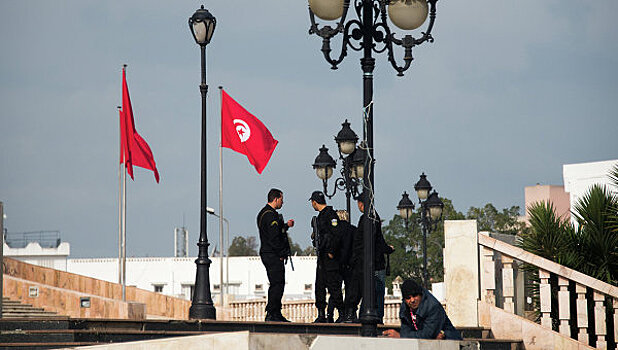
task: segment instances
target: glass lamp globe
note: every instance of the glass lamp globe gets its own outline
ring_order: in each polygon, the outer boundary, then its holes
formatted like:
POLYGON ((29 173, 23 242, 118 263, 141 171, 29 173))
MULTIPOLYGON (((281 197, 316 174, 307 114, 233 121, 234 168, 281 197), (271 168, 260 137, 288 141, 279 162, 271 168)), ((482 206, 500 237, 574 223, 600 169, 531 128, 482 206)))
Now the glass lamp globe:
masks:
POLYGON ((326 20, 335 20, 339 18, 343 15, 343 8, 344 0, 308 0, 310 9, 315 15, 321 19, 326 20))
POLYGON ((424 23, 428 15, 428 5, 426 0, 391 0, 388 5, 388 16, 394 25, 404 30, 413 30, 418 28, 424 23))
POLYGON ((320 167, 316 168, 316 176, 322 180, 327 180, 332 177, 333 173, 333 168, 331 167, 320 167))

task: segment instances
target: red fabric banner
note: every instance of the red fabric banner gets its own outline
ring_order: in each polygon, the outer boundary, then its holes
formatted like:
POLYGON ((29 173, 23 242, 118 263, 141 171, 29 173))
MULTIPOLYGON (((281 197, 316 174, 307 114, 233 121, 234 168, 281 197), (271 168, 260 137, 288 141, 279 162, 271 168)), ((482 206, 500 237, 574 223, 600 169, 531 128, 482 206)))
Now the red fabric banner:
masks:
POLYGON ((229 148, 246 156, 260 175, 268 163, 278 143, 273 137, 271 133, 261 121, 247 111, 222 89, 221 134, 221 139, 222 147, 229 148))
POLYGON ((132 166, 138 166, 153 171, 157 183, 159 183, 159 175, 152 152, 146 141, 138 134, 135 127, 131 103, 127 86, 125 69, 123 67, 122 96, 122 108, 120 111, 120 123, 121 145, 120 163, 124 162, 128 172, 132 179, 134 179, 133 170, 132 166))

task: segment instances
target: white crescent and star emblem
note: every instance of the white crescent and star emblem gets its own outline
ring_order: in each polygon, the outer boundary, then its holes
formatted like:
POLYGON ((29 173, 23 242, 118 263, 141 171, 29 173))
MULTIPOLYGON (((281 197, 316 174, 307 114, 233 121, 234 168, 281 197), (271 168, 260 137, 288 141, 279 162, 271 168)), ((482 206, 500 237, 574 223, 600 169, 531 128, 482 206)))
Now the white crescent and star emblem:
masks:
POLYGON ((240 119, 235 119, 234 118, 233 123, 235 125, 236 131, 242 143, 246 142, 250 137, 251 133, 251 131, 247 123, 244 121, 240 119))

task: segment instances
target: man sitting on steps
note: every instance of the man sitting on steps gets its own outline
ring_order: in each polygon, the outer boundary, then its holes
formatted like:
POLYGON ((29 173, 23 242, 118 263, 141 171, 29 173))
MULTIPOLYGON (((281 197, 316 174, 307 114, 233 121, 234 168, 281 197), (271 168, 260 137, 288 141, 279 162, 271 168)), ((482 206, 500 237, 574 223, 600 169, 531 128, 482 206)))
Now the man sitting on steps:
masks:
POLYGON ((400 308, 401 332, 390 329, 383 332, 384 336, 396 338, 442 339, 453 340, 462 340, 460 333, 454 327, 446 314, 445 310, 436 298, 428 291, 412 280, 405 280, 401 287, 403 301, 400 308))

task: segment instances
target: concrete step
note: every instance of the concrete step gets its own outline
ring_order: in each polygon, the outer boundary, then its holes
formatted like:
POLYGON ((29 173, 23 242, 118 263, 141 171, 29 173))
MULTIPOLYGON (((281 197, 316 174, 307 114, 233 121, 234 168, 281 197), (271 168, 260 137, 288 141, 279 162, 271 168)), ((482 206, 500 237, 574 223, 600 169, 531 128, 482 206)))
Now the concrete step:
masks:
POLYGON ((29 304, 21 303, 17 301, 10 300, 3 297, 2 318, 37 318, 50 317, 57 316, 57 314, 39 307, 34 307, 29 304))
POLYGON ((79 347, 84 346, 99 345, 99 343, 81 342, 54 342, 50 343, 9 343, 11 344, 4 343, 0 343, 0 350, 36 350, 55 349, 59 349, 79 347))

